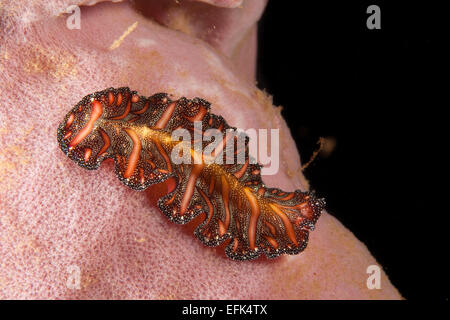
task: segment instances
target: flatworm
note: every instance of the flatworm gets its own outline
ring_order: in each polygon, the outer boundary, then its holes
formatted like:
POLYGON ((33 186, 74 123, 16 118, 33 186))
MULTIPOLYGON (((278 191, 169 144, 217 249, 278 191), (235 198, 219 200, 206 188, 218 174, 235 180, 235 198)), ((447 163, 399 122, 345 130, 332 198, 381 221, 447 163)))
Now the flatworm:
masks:
MULTIPOLYGON (((325 206, 324 200, 315 197, 312 193, 299 191, 285 192, 277 188, 267 188, 260 177, 261 165, 251 163, 248 151, 249 138, 245 136, 245 163, 226 164, 207 163, 203 157, 192 163, 175 164, 170 156, 172 151, 181 141, 171 140, 171 133, 176 129, 185 129, 192 133, 196 130, 194 121, 201 121, 203 136, 206 129, 217 129, 223 136, 224 142, 218 145, 212 154, 223 154, 226 143, 233 143, 237 147, 237 138, 232 142, 226 140, 226 130, 237 133, 236 129, 228 125, 222 117, 210 113, 210 104, 201 98, 171 100, 167 93, 159 93, 146 98, 125 87, 116 89, 111 88, 85 96, 66 116, 57 131, 58 142, 63 152, 82 167, 90 170, 97 169, 104 159, 114 159, 116 176, 127 186, 141 191, 152 185, 173 178, 167 194, 158 200, 159 209, 172 221, 179 224, 186 224, 199 214, 205 214, 205 219, 196 227, 194 234, 207 246, 217 246, 225 241, 229 242, 225 251, 228 257, 235 260, 245 260, 257 258, 263 252, 269 259, 284 254, 298 254, 306 248, 309 234, 325 206)), ((195 152, 191 147, 190 158, 196 157, 195 152)), ((193 134, 192 145, 197 142, 193 134)), ((205 141, 201 141, 201 146, 205 148, 205 141)))

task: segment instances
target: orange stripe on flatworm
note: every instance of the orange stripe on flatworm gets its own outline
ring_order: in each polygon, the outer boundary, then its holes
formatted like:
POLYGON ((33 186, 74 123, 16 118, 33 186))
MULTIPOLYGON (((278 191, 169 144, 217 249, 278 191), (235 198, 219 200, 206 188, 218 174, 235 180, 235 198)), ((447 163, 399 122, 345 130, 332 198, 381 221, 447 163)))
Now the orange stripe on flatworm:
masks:
POLYGON ((238 246, 238 242, 237 238, 235 238, 233 244, 233 251, 235 252, 236 251, 238 246))
POLYGON ((254 250, 255 248, 256 229, 257 225, 258 218, 260 214, 260 208, 256 198, 253 194, 249 188, 244 188, 244 192, 249 201, 251 209, 251 215, 249 223, 248 232, 249 243, 250 249, 254 250))
POLYGON ((141 117, 138 116, 136 116, 134 117, 127 121, 127 122, 131 123, 139 119, 141 117))
POLYGON ((213 190, 214 190, 215 182, 215 177, 212 177, 210 181, 209 189, 208 190, 208 194, 211 195, 213 190))
POLYGON ((101 157, 108 148, 109 148, 110 144, 110 139, 109 137, 103 129, 99 128, 99 131, 101 135, 104 142, 104 144, 100 151, 99 150, 98 157, 101 157))
POLYGON ((108 104, 111 105, 114 103, 114 95, 111 91, 109 92, 108 93, 108 104))
POLYGON ((140 180, 142 184, 145 182, 144 172, 143 168, 139 168, 139 174, 140 180))
POLYGON ((139 101, 139 96, 137 95, 133 95, 131 99, 132 102, 135 103, 139 101))
POLYGON ((140 155, 141 147, 141 142, 138 136, 134 130, 128 128, 124 128, 124 131, 129 135, 132 140, 133 144, 133 147, 130 155, 128 161, 128 165, 124 174, 124 178, 129 178, 134 172, 137 166, 140 155))
POLYGON ((84 161, 87 162, 88 162, 89 159, 92 153, 92 149, 90 148, 86 148, 84 154, 84 161))
POLYGON ((175 178, 171 178, 167 180, 167 193, 170 193, 174 191, 177 185, 175 178))
POLYGON ((297 210, 293 210, 285 208, 283 209, 285 213, 290 213, 295 215, 299 213, 298 212, 297 210))
POLYGON ((123 167, 125 167, 126 163, 126 159, 125 156, 119 156, 119 164, 123 167))
POLYGON ((249 163, 249 159, 247 159, 245 163, 241 168, 241 169, 234 173, 235 177, 238 179, 240 179, 244 174, 247 168, 249 163))
POLYGON ((153 140, 160 154, 161 154, 165 161, 167 165, 168 171, 171 172, 172 172, 172 166, 169 158, 167 154, 163 148, 159 141, 155 140, 153 140))
POLYGON ((230 220, 229 199, 229 185, 225 177, 226 176, 221 176, 222 193, 222 197, 225 210, 225 220, 223 224, 219 219, 219 232, 220 236, 223 236, 226 232, 229 226, 230 220))
POLYGON ((72 135, 72 131, 68 131, 63 138, 63 139, 67 139, 68 138, 72 135))
POLYGON ((292 224, 286 214, 280 210, 280 208, 275 204, 271 203, 269 204, 272 209, 281 219, 282 220, 286 230, 286 232, 291 241, 297 246, 298 246, 298 244, 292 224))
POLYGON ((174 201, 176 194, 173 194, 171 198, 166 201, 165 204, 168 205, 172 203, 174 201))
POLYGON ((172 103, 168 105, 164 112, 162 114, 160 118, 156 123, 154 127, 156 129, 164 129, 172 116, 172 115, 175 109, 176 103, 177 102, 172 102, 172 103))
POLYGON ((273 238, 272 237, 263 235, 264 237, 274 249, 277 249, 278 248, 278 244, 276 240, 273 238))
POLYGON ((123 114, 122 115, 110 118, 112 120, 119 120, 125 118, 128 114, 131 108, 131 100, 129 100, 127 104, 126 108, 123 114))
POLYGON ((92 109, 90 117, 87 124, 82 128, 79 132, 69 144, 69 147, 74 147, 80 143, 85 137, 89 135, 93 128, 93 126, 96 120, 102 115, 103 109, 103 108, 100 102, 96 100, 92 100, 92 109))
POLYGON ((314 214, 314 212, 313 210, 309 204, 309 202, 306 206, 300 209, 302 215, 307 218, 312 218, 314 214))
POLYGON ((144 160, 147 162, 151 165, 152 169, 155 169, 156 167, 156 165, 154 164, 155 163, 150 160, 144 160))
POLYGON ((275 236, 276 234, 276 230, 274 226, 270 223, 266 221, 265 223, 266 225, 269 229, 271 233, 275 236))
POLYGON ((309 207, 309 203, 306 201, 295 205, 289 206, 283 205, 279 205, 280 207, 293 209, 297 210, 301 210, 307 207, 308 205, 309 207))
POLYGON ((265 188, 261 187, 262 188, 259 188, 257 192, 258 192, 258 194, 262 196, 262 194, 263 196, 265 192, 265 188))
POLYGON ((219 230, 219 236, 223 236, 226 233, 227 229, 222 221, 219 218, 218 222, 219 230))
MULTIPOLYGON (((167 185, 167 194, 168 194, 172 193, 175 189, 177 185, 175 179, 173 178, 171 178, 166 181, 167 185)), ((171 198, 166 201, 165 204, 168 205, 172 203, 175 199, 176 195, 176 193, 174 193, 171 198)))
MULTIPOLYGON (((208 207, 208 219, 205 224, 204 226, 205 228, 208 226, 210 222, 213 215, 213 206, 210 200, 206 195, 201 189, 197 188, 197 190, 203 198, 205 201, 208 207)), ((205 231, 206 233, 207 229, 205 229, 204 233, 205 231)))
POLYGON ((240 232, 240 225, 239 221, 237 217, 234 218, 236 225, 236 227, 239 234, 240 232))
POLYGON ((180 206, 180 215, 184 215, 186 211, 190 201, 193 195, 194 191, 195 184, 204 167, 204 164, 194 164, 190 174, 188 180, 186 187, 180 206))
POLYGON ((149 101, 147 101, 142 109, 138 110, 139 111, 134 111, 133 114, 141 114, 147 111, 147 110, 149 106, 149 101))
POLYGON ((190 127, 186 129, 193 131, 195 133, 196 133, 206 136, 204 137, 212 136, 212 134, 208 135, 207 135, 203 132, 204 131, 195 127, 190 127))
POLYGON ((296 226, 299 226, 304 219, 303 217, 297 217, 295 221, 296 226))
POLYGON ((295 194, 294 192, 290 193, 285 197, 277 200, 289 200, 293 198, 295 194))
POLYGON ((118 93, 116 102, 116 106, 120 106, 122 102, 122 97, 123 99, 122 93, 118 93))
POLYGON ((200 105, 200 110, 198 111, 196 115, 192 116, 193 117, 184 116, 184 118, 192 122, 199 121, 201 121, 207 113, 208 110, 205 107, 201 106, 200 105))
POLYGON ((71 113, 66 123, 65 128, 69 128, 72 124, 75 118, 75 117, 74 113, 71 113))

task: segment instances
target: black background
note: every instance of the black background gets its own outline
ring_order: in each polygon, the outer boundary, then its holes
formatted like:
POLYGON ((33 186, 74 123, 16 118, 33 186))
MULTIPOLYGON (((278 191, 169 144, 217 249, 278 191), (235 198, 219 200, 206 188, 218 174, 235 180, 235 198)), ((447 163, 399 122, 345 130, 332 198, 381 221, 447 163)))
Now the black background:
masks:
POLYGON ((304 171, 314 191, 326 198, 328 210, 365 243, 404 297, 408 299, 448 299, 447 250, 442 241, 447 238, 440 215, 447 215, 446 210, 431 209, 430 203, 439 201, 432 188, 438 189, 428 179, 431 175, 430 160, 436 156, 432 131, 440 116, 434 112, 429 84, 435 79, 439 66, 436 62, 435 36, 438 7, 405 2, 387 3, 379 1, 366 2, 330 1, 286 1, 270 0, 259 25, 258 72, 258 86, 273 96, 274 104, 283 106, 283 113, 305 163, 316 148, 318 137, 333 137, 338 144, 329 158, 319 157, 304 171), (367 6, 377 4, 381 10, 381 30, 369 30, 366 26, 367 6))

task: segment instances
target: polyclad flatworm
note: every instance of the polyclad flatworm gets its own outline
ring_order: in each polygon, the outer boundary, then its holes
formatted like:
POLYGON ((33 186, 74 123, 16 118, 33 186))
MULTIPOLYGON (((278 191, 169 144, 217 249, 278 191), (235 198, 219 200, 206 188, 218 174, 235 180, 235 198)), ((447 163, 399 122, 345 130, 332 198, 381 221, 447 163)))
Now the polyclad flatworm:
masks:
POLYGON ((85 169, 97 169, 103 160, 113 158, 116 175, 127 186, 139 191, 170 178, 174 181, 166 194, 158 200, 159 209, 172 221, 181 224, 187 223, 200 214, 204 214, 204 219, 195 230, 195 234, 206 246, 217 246, 225 241, 229 242, 225 251, 228 257, 235 260, 245 260, 257 258, 262 253, 271 258, 284 254, 297 254, 306 249, 309 231, 313 229, 325 205, 324 200, 315 197, 312 193, 299 191, 285 192, 277 188, 267 188, 260 177, 261 165, 252 161, 249 152, 249 139, 246 135, 242 144, 242 134, 228 125, 222 117, 210 113, 210 104, 203 99, 195 98, 190 100, 183 97, 173 102, 166 93, 159 93, 146 98, 126 87, 116 89, 111 88, 91 94, 85 97, 66 115, 57 132, 58 143, 65 154, 85 169), (214 161, 209 160, 203 155, 199 157, 195 145, 206 148, 209 142, 218 138, 216 133, 214 139, 207 136, 215 128, 220 138, 210 154, 214 161), (190 133, 191 141, 173 139, 172 132, 180 129, 190 133), (178 154, 191 161, 175 161, 173 156, 178 154), (224 150, 231 146, 234 151, 231 155, 224 150), (228 132, 237 133, 229 138, 228 132), (236 160, 242 155, 243 161, 236 160), (200 121, 201 130, 197 125, 200 121), (219 156, 222 161, 216 161, 219 156))

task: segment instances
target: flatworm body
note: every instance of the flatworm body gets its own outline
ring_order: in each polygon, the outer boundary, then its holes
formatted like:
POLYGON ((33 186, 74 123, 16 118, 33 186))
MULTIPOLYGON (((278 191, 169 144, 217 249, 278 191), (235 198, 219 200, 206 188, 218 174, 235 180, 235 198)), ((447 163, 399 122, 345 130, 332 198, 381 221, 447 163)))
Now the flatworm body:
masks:
POLYGON ((313 194, 299 191, 285 192, 277 188, 267 188, 261 179, 261 165, 252 163, 248 150, 249 140, 246 136, 243 150, 238 150, 238 138, 229 139, 225 131, 237 132, 235 128, 228 126, 222 117, 210 113, 210 104, 201 98, 172 100, 164 92, 148 97, 141 96, 125 87, 116 89, 111 88, 85 96, 66 116, 57 131, 58 142, 63 152, 82 167, 90 170, 98 168, 103 160, 110 158, 114 159, 116 176, 126 185, 137 190, 144 190, 149 186, 172 178, 168 193, 159 199, 158 206, 171 221, 181 224, 187 223, 201 213, 206 216, 195 230, 195 234, 206 246, 216 246, 226 241, 230 242, 225 251, 228 257, 235 260, 245 260, 257 258, 262 253, 271 258, 284 254, 297 254, 304 250, 307 244, 309 231, 313 228, 325 205, 323 199, 316 198, 313 194), (199 143, 204 149, 207 145, 205 129, 217 129, 224 141, 217 145, 211 154, 215 157, 223 157, 223 165, 197 157, 193 147, 189 150, 191 163, 174 163, 171 156, 173 149, 186 141, 173 141, 171 134, 175 129, 185 129, 192 133, 191 146, 199 143), (224 148, 231 143, 235 149, 233 163, 227 164, 224 148), (193 122, 201 122, 200 142, 195 140, 199 133, 193 122), (235 161, 242 151, 245 156, 244 161, 235 161))

